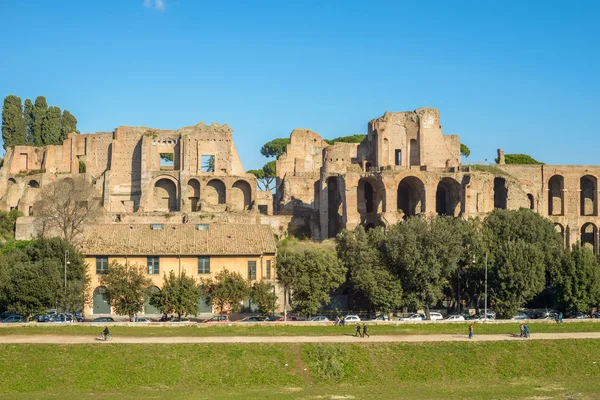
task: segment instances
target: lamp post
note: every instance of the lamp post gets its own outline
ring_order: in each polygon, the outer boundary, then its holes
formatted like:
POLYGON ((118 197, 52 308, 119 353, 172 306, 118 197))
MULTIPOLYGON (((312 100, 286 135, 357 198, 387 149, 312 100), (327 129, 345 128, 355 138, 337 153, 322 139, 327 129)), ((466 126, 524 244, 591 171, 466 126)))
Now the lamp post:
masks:
POLYGON ((487 283, 488 267, 487 263, 488 259, 488 254, 486 251, 485 264, 485 293, 484 312, 484 321, 488 320, 487 319, 487 283))
POLYGON ((69 254, 68 250, 65 250, 64 265, 64 295, 63 304, 64 312, 67 312, 66 308, 67 288, 67 267, 70 263, 69 258, 69 254))

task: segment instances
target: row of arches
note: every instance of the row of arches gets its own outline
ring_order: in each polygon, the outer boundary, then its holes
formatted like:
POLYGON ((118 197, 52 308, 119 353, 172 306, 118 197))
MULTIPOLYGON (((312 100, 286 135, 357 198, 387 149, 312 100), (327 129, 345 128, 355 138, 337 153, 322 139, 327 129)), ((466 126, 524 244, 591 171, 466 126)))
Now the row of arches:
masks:
MULTIPOLYGON (((579 189, 579 212, 580 216, 598 216, 597 197, 597 178, 590 175, 585 175, 580 178, 579 189)), ((548 215, 553 216, 561 216, 565 214, 565 192, 564 177, 561 175, 553 175, 548 182, 548 215)))
MULTIPOLYGON (((184 202, 187 201, 191 208, 191 212, 199 211, 201 199, 208 205, 213 206, 223 205, 229 202, 236 210, 246 210, 251 208, 252 200, 252 190, 250 184, 244 180, 237 180, 228 190, 225 184, 222 180, 216 178, 211 180, 201 189, 201 184, 199 180, 195 178, 190 178, 187 183, 184 202)), ((163 211, 172 212, 179 211, 180 207, 180 200, 178 183, 174 178, 168 177, 162 177, 155 181, 153 189, 152 206, 152 211, 163 211)))
MULTIPOLYGON (((596 254, 598 254, 599 247, 598 228, 594 223, 589 222, 582 225, 580 229, 580 242, 583 247, 589 248, 596 254)), ((561 223, 556 223, 554 224, 556 232, 562 237, 563 246, 568 246, 570 242, 570 227, 568 226, 564 227, 561 223)))

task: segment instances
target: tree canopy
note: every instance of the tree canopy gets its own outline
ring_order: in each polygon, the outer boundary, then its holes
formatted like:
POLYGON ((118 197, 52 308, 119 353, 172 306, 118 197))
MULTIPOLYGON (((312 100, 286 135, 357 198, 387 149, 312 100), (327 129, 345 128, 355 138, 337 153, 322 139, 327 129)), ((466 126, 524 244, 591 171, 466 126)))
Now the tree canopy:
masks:
POLYGON ((151 281, 147 276, 147 271, 144 266, 134 265, 125 266, 113 260, 108 267, 107 273, 100 276, 99 280, 101 285, 105 286, 107 296, 118 315, 127 315, 132 322, 136 314, 142 311, 145 303, 145 299, 149 292, 151 281))
POLYGON ((217 274, 214 278, 205 278, 201 279, 199 284, 201 297, 203 298, 206 304, 214 306, 217 311, 221 314, 238 311, 241 307, 241 303, 250 295, 250 283, 237 272, 231 272, 225 268, 217 274))
POLYGON ((506 154, 504 155, 505 159, 505 164, 526 164, 543 165, 544 163, 536 160, 530 156, 526 154, 506 154))
POLYGON ((278 158, 286 152, 286 147, 290 142, 290 138, 279 138, 271 140, 263 145, 260 151, 262 155, 268 158, 274 157, 278 158))
POLYGON ((460 146, 460 152, 463 157, 468 158, 470 154, 470 149, 465 144, 461 143, 460 146))
POLYGON ((335 138, 330 140, 328 139, 324 139, 324 141, 330 145, 332 145, 337 142, 344 143, 360 143, 365 139, 366 135, 364 134, 353 134, 355 135, 344 136, 335 138))
POLYGON ((250 173, 256 176, 259 189, 263 190, 270 191, 274 189, 273 184, 276 178, 276 161, 274 160, 265 164, 262 169, 258 170, 250 170, 246 173, 250 173))
POLYGON ((172 313, 177 314, 180 320, 182 316, 191 315, 197 315, 198 309, 198 303, 200 296, 200 289, 193 277, 189 276, 183 271, 179 277, 173 271, 170 271, 169 276, 165 274, 163 280, 163 286, 161 290, 151 294, 149 303, 156 307, 165 315, 172 313))

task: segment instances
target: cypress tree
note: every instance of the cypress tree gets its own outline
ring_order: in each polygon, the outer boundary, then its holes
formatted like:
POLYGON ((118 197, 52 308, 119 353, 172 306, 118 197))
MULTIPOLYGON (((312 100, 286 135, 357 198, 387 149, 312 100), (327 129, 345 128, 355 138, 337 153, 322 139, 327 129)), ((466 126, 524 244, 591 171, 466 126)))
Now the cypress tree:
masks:
POLYGON ((2 136, 5 150, 9 146, 22 145, 26 144, 26 127, 22 112, 22 105, 20 97, 13 95, 9 95, 4 100, 2 111, 2 136))
POLYGON ((48 109, 42 123, 41 132, 42 145, 54 145, 61 144, 60 138, 61 134, 61 121, 62 115, 61 111, 59 107, 52 106, 48 108, 48 109))
POLYGON ((68 110, 64 110, 61 121, 62 126, 61 127, 61 135, 60 140, 61 142, 67 139, 69 133, 76 132, 77 130, 77 120, 68 110))
POLYGON ((42 138, 42 127, 48 108, 46 100, 44 96, 38 96, 35 101, 33 111, 33 122, 32 139, 32 143, 37 146, 40 146, 44 144, 42 138))
POLYGON ((24 117, 26 125, 26 142, 29 146, 34 144, 33 139, 33 126, 34 122, 33 115, 33 104, 30 99, 26 99, 24 103, 23 117, 24 117))

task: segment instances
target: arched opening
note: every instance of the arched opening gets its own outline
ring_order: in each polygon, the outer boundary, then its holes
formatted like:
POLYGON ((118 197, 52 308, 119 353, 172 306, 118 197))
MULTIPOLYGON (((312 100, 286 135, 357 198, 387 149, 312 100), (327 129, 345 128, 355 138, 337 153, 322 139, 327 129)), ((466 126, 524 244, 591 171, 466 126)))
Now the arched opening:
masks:
POLYGON ((460 184, 455 180, 445 176, 438 184, 436 194, 436 211, 438 215, 445 216, 443 215, 452 216, 459 216, 461 211, 461 195, 460 197, 461 188, 460 184))
POLYGON ((372 179, 363 178, 359 180, 357 191, 357 209, 361 218, 361 224, 366 227, 371 226, 376 226, 378 221, 378 214, 385 211, 384 203, 385 193, 385 189, 382 182, 372 179))
POLYGON ((211 305, 207 304, 205 299, 201 297, 200 297, 198 301, 198 312, 199 314, 206 313, 213 313, 213 308, 211 305))
POLYGON ((160 289, 156 286, 152 286, 149 290, 149 293, 145 295, 144 312, 146 314, 161 314, 160 310, 150 304, 150 298, 153 293, 159 293, 160 289))
POLYGON ((548 215, 564 215, 564 178, 559 175, 555 175, 550 178, 548 182, 548 215))
POLYGON ((410 156, 410 165, 412 166, 416 166, 420 165, 419 149, 418 144, 416 139, 411 139, 409 143, 410 149, 409 148, 410 156))
POLYGON ((217 179, 213 179, 208 182, 206 190, 206 200, 207 204, 214 205, 225 204, 226 200, 226 189, 225 185, 221 180, 217 179))
POLYGON ((13 178, 9 178, 8 181, 9 184, 16 184, 16 180, 13 178))
POLYGON ((177 193, 177 188, 175 182, 167 178, 163 178, 158 180, 154 185, 153 200, 153 207, 154 211, 158 211, 173 212, 178 210, 177 193))
POLYGON ((580 216, 597 216, 597 180, 594 176, 587 175, 580 178, 580 216))
POLYGON ((340 192, 341 189, 337 177, 330 177, 326 180, 328 199, 328 237, 333 238, 341 231, 342 223, 342 198, 340 192))
POLYGON ((563 248, 565 245, 565 232, 564 228, 561 224, 557 223, 556 222, 554 226, 556 231, 561 237, 562 239, 563 248))
POLYGON ((27 187, 32 188, 39 188, 39 183, 35 180, 30 180, 27 185, 27 187))
POLYGON ((246 181, 242 180, 237 180, 233 185, 231 191, 230 202, 235 210, 247 210, 251 207, 251 203, 252 193, 250 184, 246 181))
POLYGON ((506 181, 504 178, 496 177, 494 180, 494 208, 501 209, 507 209, 507 202, 508 190, 506 185, 506 181))
POLYGON ((414 216, 419 214, 425 212, 425 188, 423 183, 420 179, 410 176, 402 179, 399 184, 397 194, 397 209, 403 212, 405 219, 411 216, 414 216))
POLYGON ((200 182, 196 179, 190 179, 187 184, 187 194, 189 203, 191 206, 191 212, 199 211, 200 191, 200 182))
POLYGON ((93 293, 93 314, 110 314, 110 301, 108 296, 106 292, 106 288, 102 286, 98 286, 100 287, 96 287, 93 293))
POLYGON ((587 223, 582 226, 581 231, 581 246, 589 248, 596 254, 597 248, 596 240, 597 234, 597 227, 591 223, 587 223))
POLYGON ((535 209, 535 205, 534 196, 531 194, 527 194, 527 197, 529 202, 529 206, 530 210, 534 210, 535 209))

